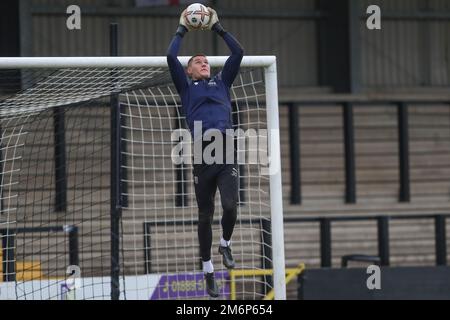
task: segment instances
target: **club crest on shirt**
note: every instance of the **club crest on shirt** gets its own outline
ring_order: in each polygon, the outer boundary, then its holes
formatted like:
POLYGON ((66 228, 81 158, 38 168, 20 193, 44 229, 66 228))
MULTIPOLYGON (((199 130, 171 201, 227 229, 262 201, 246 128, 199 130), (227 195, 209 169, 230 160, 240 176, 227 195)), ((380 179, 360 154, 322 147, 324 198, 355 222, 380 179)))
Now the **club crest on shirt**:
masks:
POLYGON ((217 86, 217 83, 213 80, 215 79, 211 79, 208 83, 208 86, 217 86))

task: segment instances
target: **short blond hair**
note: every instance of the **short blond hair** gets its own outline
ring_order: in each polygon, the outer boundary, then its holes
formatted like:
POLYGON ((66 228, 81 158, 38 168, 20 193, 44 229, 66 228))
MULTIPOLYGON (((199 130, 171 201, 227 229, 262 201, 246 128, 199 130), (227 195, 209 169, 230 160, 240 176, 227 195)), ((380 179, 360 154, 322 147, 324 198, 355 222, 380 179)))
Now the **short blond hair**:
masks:
POLYGON ((196 57, 200 56, 207 57, 206 55, 202 53, 200 53, 193 55, 188 61, 188 65, 189 67, 195 57, 196 57))

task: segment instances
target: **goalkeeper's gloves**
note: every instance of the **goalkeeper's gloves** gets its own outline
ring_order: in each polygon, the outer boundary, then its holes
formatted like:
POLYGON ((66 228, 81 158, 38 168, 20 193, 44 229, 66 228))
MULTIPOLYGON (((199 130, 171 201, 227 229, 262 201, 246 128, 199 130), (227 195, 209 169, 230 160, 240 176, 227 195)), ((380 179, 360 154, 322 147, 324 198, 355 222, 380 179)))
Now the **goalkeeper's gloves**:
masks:
POLYGON ((208 29, 214 31, 220 35, 223 36, 226 32, 226 31, 222 26, 219 21, 217 13, 215 10, 209 7, 208 8, 208 9, 210 13, 210 19, 208 25, 205 27, 208 29))
POLYGON ((185 34, 185 33, 191 30, 192 30, 192 28, 186 21, 185 15, 186 11, 186 9, 181 13, 179 21, 179 25, 177 29, 176 34, 180 35, 182 38, 185 34))

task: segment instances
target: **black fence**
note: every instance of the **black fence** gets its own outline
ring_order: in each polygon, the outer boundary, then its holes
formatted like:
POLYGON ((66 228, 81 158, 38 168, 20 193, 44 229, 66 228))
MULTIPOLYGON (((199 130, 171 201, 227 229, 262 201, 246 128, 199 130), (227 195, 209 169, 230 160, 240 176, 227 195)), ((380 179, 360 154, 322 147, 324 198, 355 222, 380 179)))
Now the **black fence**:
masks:
POLYGON ((74 226, 51 226, 47 227, 40 227, 0 229, 0 237, 2 240, 3 262, 2 268, 3 274, 3 281, 16 281, 16 261, 17 259, 15 249, 16 239, 16 235, 20 233, 32 233, 55 232, 62 232, 68 234, 69 250, 69 261, 70 265, 79 265, 78 227, 74 226))
POLYGON ((436 255, 435 261, 437 266, 447 266, 447 260, 446 225, 446 219, 450 214, 439 214, 435 215, 401 215, 359 216, 319 217, 288 217, 284 219, 284 223, 315 222, 319 222, 320 234, 320 251, 321 267, 332 267, 332 239, 331 234, 333 222, 341 221, 366 221, 377 220, 378 248, 378 256, 367 256, 363 257, 359 255, 343 256, 343 262, 347 262, 350 260, 360 260, 371 261, 383 266, 390 266, 389 224, 390 220, 432 219, 434 220, 435 255, 436 255))
MULTIPOLYGON (((151 238, 152 231, 152 227, 166 226, 183 226, 190 225, 194 226, 198 225, 198 220, 172 220, 170 221, 163 221, 145 222, 143 223, 144 245, 144 268, 146 274, 153 273, 152 262, 152 236, 151 238)), ((265 218, 259 218, 257 219, 243 219, 238 222, 245 224, 259 224, 260 230, 260 236, 261 244, 260 248, 261 262, 261 269, 272 269, 272 252, 271 223, 269 219, 265 218)), ((202 268, 202 266, 199 251, 199 267, 202 268)), ((214 223, 218 223, 216 220, 214 223)))
MULTIPOLYGON (((320 230, 320 253, 321 267, 332 267, 332 237, 331 237, 333 222, 352 221, 364 221, 377 220, 377 234, 378 256, 351 255, 342 257, 343 265, 352 260, 360 260, 370 261, 383 266, 390 266, 390 249, 389 222, 393 220, 434 219, 435 259, 436 266, 447 266, 446 219, 450 214, 438 214, 436 215, 405 215, 353 216, 321 217, 285 217, 284 220, 285 225, 292 223, 318 222, 320 230)), ((144 241, 145 273, 152 273, 151 254, 152 254, 151 237, 151 228, 157 226, 168 226, 197 225, 198 221, 194 220, 176 220, 172 221, 143 222, 144 234, 144 241)), ((270 224, 270 220, 266 219, 241 220, 241 223, 259 223, 261 232, 261 246, 260 250, 262 258, 261 263, 261 269, 267 269, 272 268, 272 253, 271 248, 272 244, 270 224)))
POLYGON ((410 191, 409 140, 408 107, 412 105, 429 105, 448 104, 450 108, 450 101, 440 100, 410 100, 380 99, 368 100, 360 96, 345 96, 339 97, 335 95, 314 100, 285 101, 280 102, 280 107, 287 107, 289 121, 288 125, 289 131, 290 159, 290 164, 291 168, 290 175, 290 204, 302 204, 300 161, 301 157, 299 132, 300 128, 298 113, 298 108, 305 106, 341 105, 342 109, 344 132, 343 140, 344 146, 345 170, 345 199, 346 203, 357 203, 357 198, 354 135, 353 109, 356 107, 364 107, 378 105, 390 105, 397 108, 398 136, 399 183, 399 202, 409 202, 411 198, 410 191))

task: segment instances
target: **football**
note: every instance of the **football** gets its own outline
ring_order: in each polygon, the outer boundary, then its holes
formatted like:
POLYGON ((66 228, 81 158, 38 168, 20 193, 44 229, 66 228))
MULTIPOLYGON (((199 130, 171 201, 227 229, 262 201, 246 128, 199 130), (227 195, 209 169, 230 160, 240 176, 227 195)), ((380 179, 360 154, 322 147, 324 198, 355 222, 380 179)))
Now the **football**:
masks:
POLYGON ((205 26, 209 23, 210 17, 210 13, 208 9, 203 4, 197 3, 195 3, 188 6, 185 13, 185 17, 186 23, 190 25, 191 27, 195 29, 199 29, 205 26))

